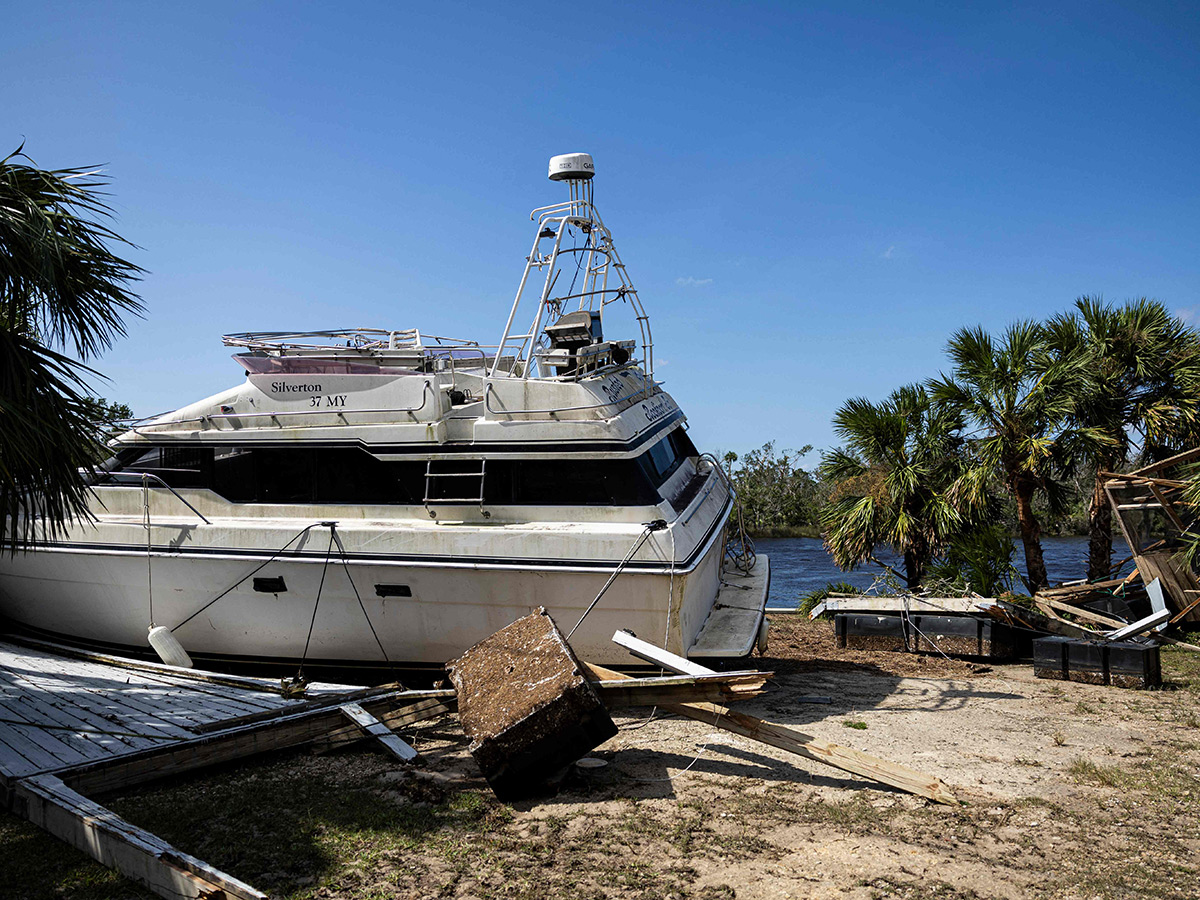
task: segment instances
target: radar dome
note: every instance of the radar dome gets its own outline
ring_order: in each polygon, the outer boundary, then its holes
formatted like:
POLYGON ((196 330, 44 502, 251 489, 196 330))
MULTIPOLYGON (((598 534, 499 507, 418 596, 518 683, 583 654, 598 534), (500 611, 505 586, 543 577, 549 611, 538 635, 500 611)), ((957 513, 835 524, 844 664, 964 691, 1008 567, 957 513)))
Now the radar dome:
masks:
POLYGON ((593 160, 590 154, 577 152, 559 155, 552 157, 549 164, 549 179, 555 181, 591 179, 595 173, 593 160))

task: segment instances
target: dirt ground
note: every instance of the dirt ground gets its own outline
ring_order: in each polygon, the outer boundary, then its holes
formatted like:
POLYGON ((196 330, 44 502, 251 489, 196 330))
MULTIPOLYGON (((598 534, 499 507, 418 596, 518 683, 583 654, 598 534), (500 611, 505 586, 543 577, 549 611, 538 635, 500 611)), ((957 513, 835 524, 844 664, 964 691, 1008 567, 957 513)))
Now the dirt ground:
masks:
MULTIPOLYGON (((454 717, 442 717, 404 732, 425 758, 421 766, 403 769, 370 747, 323 755, 299 750, 103 800, 122 815, 274 896, 301 898, 671 898, 849 898, 1188 898, 1200 897, 1200 654, 1164 650, 1164 690, 1142 691, 1035 679, 1029 662, 986 666, 932 657, 836 650, 829 623, 789 617, 773 622, 769 654, 753 664, 777 672, 771 692, 738 708, 941 777, 964 803, 954 808, 930 803, 696 722, 635 709, 616 716, 620 733, 594 754, 609 764, 591 774, 571 773, 554 795, 512 805, 497 802, 479 776, 454 717), (797 701, 804 695, 828 695, 830 705, 797 701)), ((17 898, 146 896, 121 879, 9 816, 0 820, 5 873, 0 895, 17 898)))

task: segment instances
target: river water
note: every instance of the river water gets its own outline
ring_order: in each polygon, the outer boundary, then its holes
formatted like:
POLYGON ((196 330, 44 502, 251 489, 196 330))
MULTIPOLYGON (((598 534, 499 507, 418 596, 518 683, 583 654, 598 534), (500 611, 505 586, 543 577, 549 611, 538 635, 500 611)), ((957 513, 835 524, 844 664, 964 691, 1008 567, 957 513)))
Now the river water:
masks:
MULTIPOLYGON (((852 572, 843 572, 836 566, 819 539, 807 538, 762 538, 755 541, 756 551, 769 555, 771 562, 771 586, 768 606, 795 606, 800 596, 834 582, 846 582, 864 589, 869 588, 881 570, 876 566, 867 564, 852 572)), ((1086 574, 1088 542, 1086 537, 1045 537, 1041 540, 1050 584, 1084 578, 1086 574)), ((1024 573, 1024 553, 1020 541, 1015 541, 1014 565, 1024 573)), ((902 562, 889 552, 880 552, 880 559, 903 572, 902 562)), ((1121 543, 1115 549, 1119 552, 1125 550, 1121 543)), ((1024 592, 1024 587, 1018 584, 1016 590, 1024 592)))

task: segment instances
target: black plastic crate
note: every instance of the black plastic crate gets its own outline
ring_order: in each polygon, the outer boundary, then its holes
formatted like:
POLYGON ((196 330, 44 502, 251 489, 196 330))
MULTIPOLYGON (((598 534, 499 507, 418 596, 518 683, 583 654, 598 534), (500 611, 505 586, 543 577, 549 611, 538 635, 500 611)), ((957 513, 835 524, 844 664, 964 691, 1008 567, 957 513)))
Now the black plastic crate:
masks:
POLYGON ((1159 647, 1135 642, 1119 642, 1107 643, 1055 636, 1034 640, 1034 672, 1037 677, 1138 688, 1156 687, 1162 684, 1159 647))
POLYGON ((902 617, 898 615, 872 615, 838 614, 835 618, 835 629, 836 643, 839 648, 884 651, 903 651, 908 649, 905 626, 902 617))
POLYGON ((1071 640, 1067 645, 1067 663, 1068 679, 1072 681, 1096 684, 1107 684, 1107 647, 1104 643, 1081 640, 1071 640))
POLYGON ((1115 686, 1142 688, 1161 686, 1160 647, 1131 642, 1114 642, 1107 645, 1109 682, 1115 686))
POLYGON ((1060 680, 1066 680, 1068 676, 1067 657, 1067 645, 1072 639, 1061 636, 1050 636, 1033 640, 1032 646, 1034 673, 1036 677, 1060 680))
POLYGON ((921 614, 910 616, 911 624, 910 644, 920 652, 937 652, 953 655, 1003 659, 1013 658, 1016 651, 1016 637, 1011 627, 993 620, 959 615, 934 615, 921 614))

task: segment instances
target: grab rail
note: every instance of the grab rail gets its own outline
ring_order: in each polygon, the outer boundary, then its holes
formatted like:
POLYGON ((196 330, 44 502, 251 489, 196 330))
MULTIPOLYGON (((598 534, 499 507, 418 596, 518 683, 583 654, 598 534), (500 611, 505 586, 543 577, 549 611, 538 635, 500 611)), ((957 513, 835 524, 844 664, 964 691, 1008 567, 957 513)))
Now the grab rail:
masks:
POLYGON ((213 524, 205 516, 161 478, 151 473, 137 473, 140 477, 143 483, 143 490, 146 491, 146 481, 152 479, 160 485, 168 490, 178 499, 194 513, 206 524, 213 524))
POLYGON ((489 392, 494 393, 494 386, 489 381, 484 392, 485 409, 490 413, 498 415, 545 414, 564 412, 593 410, 616 405, 640 395, 650 396, 651 387, 643 387, 631 393, 613 400, 590 405, 541 409, 497 410, 493 409, 490 403, 489 392))

